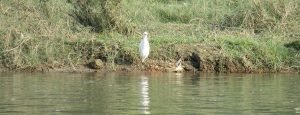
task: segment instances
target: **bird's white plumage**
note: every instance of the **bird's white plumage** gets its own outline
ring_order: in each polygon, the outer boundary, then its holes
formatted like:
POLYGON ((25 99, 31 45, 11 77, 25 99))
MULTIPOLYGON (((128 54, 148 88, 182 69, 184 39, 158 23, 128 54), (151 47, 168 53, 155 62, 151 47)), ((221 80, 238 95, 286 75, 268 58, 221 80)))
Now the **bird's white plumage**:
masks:
POLYGON ((140 43, 139 49, 141 60, 142 58, 142 61, 143 63, 148 56, 150 52, 150 47, 148 39, 148 34, 149 33, 145 32, 143 33, 143 37, 140 43))

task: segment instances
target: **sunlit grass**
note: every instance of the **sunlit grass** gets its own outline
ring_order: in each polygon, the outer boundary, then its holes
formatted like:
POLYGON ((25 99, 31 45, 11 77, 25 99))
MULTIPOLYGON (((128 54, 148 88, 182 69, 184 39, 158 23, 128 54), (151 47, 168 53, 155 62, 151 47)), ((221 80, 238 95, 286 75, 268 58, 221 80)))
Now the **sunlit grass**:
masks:
POLYGON ((255 66, 261 68, 266 67, 274 69, 280 69, 287 63, 291 61, 289 57, 294 55, 289 54, 289 52, 287 48, 283 46, 285 44, 280 43, 281 39, 280 37, 273 36, 251 37, 251 38, 244 36, 234 36, 230 35, 228 36, 221 36, 218 40, 217 42, 222 45, 223 50, 225 51, 227 55, 236 59, 240 59, 245 58, 249 59, 255 66))
POLYGON ((176 55, 176 50, 180 49, 179 44, 202 44, 220 47, 224 54, 233 59, 241 59, 245 57, 254 64, 255 68, 261 68, 265 67, 275 69, 279 69, 287 64, 299 64, 297 51, 285 47, 284 44, 299 39, 300 17, 300 2, 296 0, 282 0, 278 1, 274 0, 265 1, 253 0, 215 0, 211 1, 205 0, 131 0, 114 1, 102 0, 99 1, 93 0, 80 3, 75 1, 59 0, 44 1, 36 0, 18 1, 14 0, 0 2, 0 33, 1 37, 0 46, 0 58, 3 65, 12 69, 32 67, 43 65, 56 66, 60 67, 66 65, 70 66, 87 63, 89 59, 100 58, 110 65, 126 63, 133 64, 139 60, 138 45, 143 31, 148 31, 150 36, 151 52, 149 59, 159 59, 166 60, 175 59, 176 55))

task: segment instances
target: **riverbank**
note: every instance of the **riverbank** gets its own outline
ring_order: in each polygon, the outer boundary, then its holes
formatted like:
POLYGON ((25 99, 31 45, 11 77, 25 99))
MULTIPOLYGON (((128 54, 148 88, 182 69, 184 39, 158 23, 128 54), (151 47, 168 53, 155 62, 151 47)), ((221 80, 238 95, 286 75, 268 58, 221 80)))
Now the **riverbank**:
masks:
POLYGON ((185 71, 190 72, 284 72, 299 72, 300 62, 300 35, 299 31, 300 25, 300 2, 295 0, 287 1, 267 1, 259 2, 255 0, 247 1, 236 1, 226 0, 217 2, 196 0, 164 1, 138 1, 132 2, 128 0, 118 1, 98 0, 84 1, 65 1, 55 0, 49 1, 30 0, 26 1, 4 1, 0 3, 0 40, 0 58, 2 71, 36 71, 51 72, 55 71, 64 72, 126 71, 171 71, 175 67, 175 63, 179 58, 183 60, 182 64, 185 71), (151 50, 150 55, 145 64, 141 64, 138 52, 138 45, 143 31, 148 31, 150 35, 150 44, 151 50))
MULTIPOLYGON (((94 57, 93 58, 82 60, 83 62, 72 63, 65 65, 59 63, 45 64, 25 68, 13 69, 18 71, 33 72, 37 71, 42 72, 78 72, 82 73, 91 72, 99 72, 118 71, 131 72, 135 71, 158 72, 175 72, 176 65, 176 61, 181 58, 183 60, 182 62, 183 72, 191 72, 195 73, 199 72, 203 72, 240 73, 271 73, 278 72, 280 73, 285 72, 299 73, 299 67, 295 66, 294 67, 286 65, 282 62, 276 62, 272 63, 268 63, 268 57, 258 60, 253 56, 267 56, 267 54, 257 54, 257 52, 264 52, 264 49, 257 46, 251 46, 253 49, 249 51, 245 50, 246 52, 240 57, 235 57, 230 54, 226 54, 226 50, 221 47, 217 45, 215 46, 211 44, 175 44, 167 45, 162 48, 158 48, 155 46, 151 47, 152 49, 149 57, 144 64, 143 64, 138 56, 138 54, 130 52, 132 50, 125 50, 123 45, 118 44, 117 42, 112 45, 108 45, 111 47, 104 48, 100 48, 106 46, 98 46, 92 51, 86 51, 85 53, 81 52, 83 56, 90 57, 94 57), (284 64, 282 65, 276 67, 276 64, 284 64), (252 50, 254 49, 260 50, 261 51, 252 50), (91 52, 91 54, 87 53, 91 52)), ((132 49, 138 50, 138 47, 133 47, 132 49)), ((6 70, 12 70, 11 68, 6 70)), ((264 47, 266 46, 259 46, 264 47)))

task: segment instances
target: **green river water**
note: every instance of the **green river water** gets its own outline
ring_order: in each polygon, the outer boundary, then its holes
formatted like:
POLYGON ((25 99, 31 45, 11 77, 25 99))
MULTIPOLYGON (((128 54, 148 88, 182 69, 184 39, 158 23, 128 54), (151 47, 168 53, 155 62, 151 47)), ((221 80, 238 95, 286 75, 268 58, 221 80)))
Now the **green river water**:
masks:
POLYGON ((0 114, 8 114, 31 115, 35 114, 42 115, 109 115, 132 114, 154 114, 165 115, 169 114, 173 115, 200 114, 218 114, 222 115, 249 114, 300 114, 300 78, 299 74, 184 74, 166 73, 162 74, 156 73, 87 73, 83 74, 65 73, 0 73, 0 114))

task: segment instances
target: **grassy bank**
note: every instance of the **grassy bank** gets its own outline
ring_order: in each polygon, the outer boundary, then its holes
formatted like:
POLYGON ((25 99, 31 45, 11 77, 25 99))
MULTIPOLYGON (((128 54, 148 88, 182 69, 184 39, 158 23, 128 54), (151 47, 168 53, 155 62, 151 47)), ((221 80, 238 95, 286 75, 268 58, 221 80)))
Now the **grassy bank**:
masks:
POLYGON ((93 59, 101 59, 106 67, 104 68, 117 69, 121 66, 136 68, 141 65, 138 53, 138 46, 142 31, 148 31, 150 35, 151 51, 149 59, 149 63, 156 65, 163 66, 167 65, 162 63, 168 62, 172 63, 180 57, 184 58, 184 63, 194 69, 202 71, 232 72, 275 71, 299 69, 300 63, 299 43, 300 37, 300 1, 296 0, 268 0, 264 1, 256 0, 165 0, 150 0, 146 1, 130 0, 91 0, 85 1, 77 0, 73 1, 67 0, 29 0, 23 1, 12 0, 8 1, 1 1, 0 6, 0 60, 3 67, 13 70, 48 68, 63 68, 70 67, 74 69, 81 65, 88 65, 93 59))

